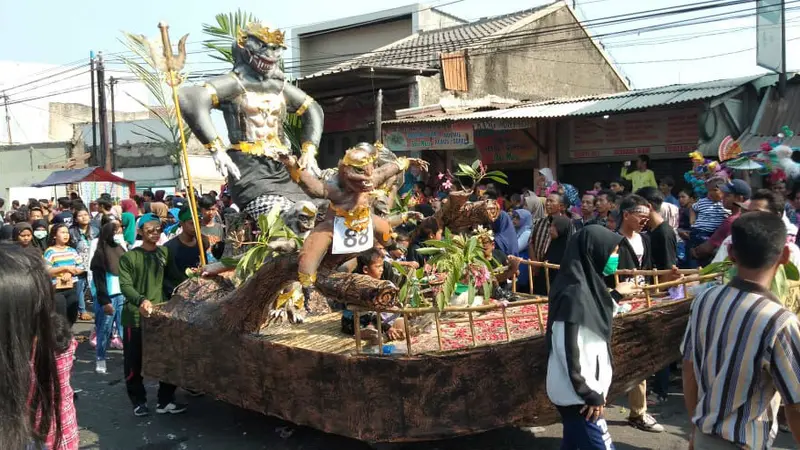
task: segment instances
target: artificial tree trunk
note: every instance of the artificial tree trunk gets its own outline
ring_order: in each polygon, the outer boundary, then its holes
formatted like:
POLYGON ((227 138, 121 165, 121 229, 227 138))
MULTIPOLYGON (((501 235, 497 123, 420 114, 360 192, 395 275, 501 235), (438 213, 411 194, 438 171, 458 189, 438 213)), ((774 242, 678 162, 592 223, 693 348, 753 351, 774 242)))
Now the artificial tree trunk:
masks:
MULTIPOLYGON (((238 288, 227 278, 217 276, 205 279, 190 279, 179 286, 172 298, 162 309, 165 314, 182 318, 190 323, 217 328, 229 333, 256 333, 268 321, 270 310, 274 307, 278 294, 284 285, 297 279, 298 257, 297 253, 277 257, 265 262, 257 272, 238 288)), ((348 259, 353 255, 341 257, 330 255, 319 270, 316 286, 320 293, 330 298, 369 308, 385 308, 393 306, 396 300, 397 288, 391 282, 375 279, 365 275, 335 272, 331 268, 339 265, 343 259, 348 259)), ((312 304, 312 312, 322 312, 314 309, 312 304)))
POLYGON ((436 215, 440 222, 453 233, 459 233, 466 232, 477 225, 490 226, 497 218, 500 211, 498 204, 492 200, 477 201, 473 202, 468 201, 471 194, 469 191, 455 191, 449 193, 448 197, 443 201, 441 210, 436 215))

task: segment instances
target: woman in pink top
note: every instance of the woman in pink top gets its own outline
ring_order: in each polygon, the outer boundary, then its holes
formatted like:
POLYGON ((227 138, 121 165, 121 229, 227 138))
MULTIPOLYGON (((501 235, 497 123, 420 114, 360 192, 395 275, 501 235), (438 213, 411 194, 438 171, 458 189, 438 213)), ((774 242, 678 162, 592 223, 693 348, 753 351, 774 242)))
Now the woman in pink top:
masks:
POLYGON ((0 417, 4 417, 0 429, 0 449, 41 449, 51 435, 54 448, 60 448, 64 436, 61 422, 62 398, 56 358, 55 338, 51 316, 54 302, 50 278, 40 257, 16 245, 0 245, 0 259, 3 263, 3 268, 0 272, 0 348, 4 349, 0 354, 0 399, 0 417))

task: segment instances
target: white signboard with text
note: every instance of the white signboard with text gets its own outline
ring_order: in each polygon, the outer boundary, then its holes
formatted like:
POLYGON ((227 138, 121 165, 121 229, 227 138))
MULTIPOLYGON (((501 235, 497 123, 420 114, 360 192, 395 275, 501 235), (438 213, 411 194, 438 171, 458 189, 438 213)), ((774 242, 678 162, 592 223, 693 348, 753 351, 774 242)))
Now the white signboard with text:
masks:
POLYGON ((562 161, 569 163, 631 160, 642 154, 651 155, 668 155, 673 154, 677 157, 683 157, 697 148, 699 138, 698 113, 695 109, 686 108, 676 110, 645 112, 615 115, 607 118, 597 117, 572 119, 569 123, 569 137, 565 140, 566 145, 561 152, 562 161))

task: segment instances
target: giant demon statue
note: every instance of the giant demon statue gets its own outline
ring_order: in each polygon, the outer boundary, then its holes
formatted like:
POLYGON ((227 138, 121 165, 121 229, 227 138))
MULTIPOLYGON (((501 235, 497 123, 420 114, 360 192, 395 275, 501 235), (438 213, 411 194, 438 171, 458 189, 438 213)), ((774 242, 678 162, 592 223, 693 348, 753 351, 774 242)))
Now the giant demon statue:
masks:
POLYGON ((409 158, 398 158, 392 163, 375 168, 378 153, 373 145, 362 143, 348 150, 339 163, 338 172, 327 182, 317 177, 292 155, 282 154, 281 159, 298 185, 312 198, 327 199, 330 203, 324 220, 317 224, 305 241, 299 257, 298 279, 303 288, 306 303, 316 279, 317 270, 330 249, 333 255, 355 254, 373 247, 373 239, 377 239, 382 245, 388 245, 392 237, 392 228, 386 220, 373 214, 371 208, 372 192, 413 164, 426 171, 427 163, 419 159, 409 158))
POLYGON ((234 68, 230 73, 210 79, 202 86, 186 86, 179 91, 180 106, 184 119, 192 131, 211 153, 218 171, 228 180, 233 201, 245 212, 254 217, 267 213, 273 206, 287 209, 295 202, 309 199, 298 185, 292 182, 284 166, 277 159, 280 154, 291 153, 290 143, 284 132, 283 123, 288 111, 302 117, 301 156, 298 164, 316 177, 320 174, 315 156, 323 128, 323 112, 320 106, 300 89, 288 83, 279 65, 282 50, 286 48, 284 44, 284 33, 257 23, 249 23, 239 34, 237 41, 233 43, 234 68), (223 113, 232 147, 226 150, 211 120, 211 109, 220 109, 223 113))

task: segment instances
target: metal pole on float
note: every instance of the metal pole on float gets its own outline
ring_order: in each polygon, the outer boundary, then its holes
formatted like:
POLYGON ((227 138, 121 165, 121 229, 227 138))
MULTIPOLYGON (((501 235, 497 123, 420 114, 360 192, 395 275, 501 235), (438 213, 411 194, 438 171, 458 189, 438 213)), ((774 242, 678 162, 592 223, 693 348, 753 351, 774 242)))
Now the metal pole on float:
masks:
POLYGON ((201 266, 206 266, 206 260, 205 250, 203 246, 199 215, 190 171, 184 126, 181 114, 177 91, 177 87, 183 82, 182 78, 179 72, 182 70, 185 62, 185 42, 187 35, 182 38, 179 44, 178 49, 179 53, 176 59, 173 53, 168 33, 168 26, 166 22, 160 22, 158 26, 160 30, 163 46, 163 55, 165 63, 165 71, 167 75, 166 83, 171 87, 172 91, 176 118, 180 136, 182 160, 188 187, 188 193, 189 201, 193 216, 193 220, 200 257, 201 266))

